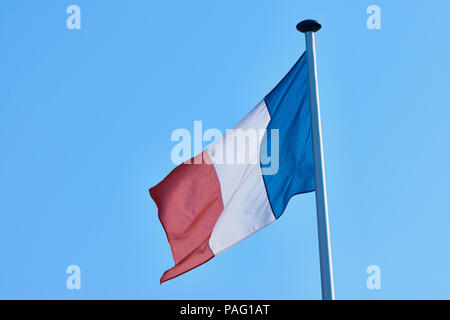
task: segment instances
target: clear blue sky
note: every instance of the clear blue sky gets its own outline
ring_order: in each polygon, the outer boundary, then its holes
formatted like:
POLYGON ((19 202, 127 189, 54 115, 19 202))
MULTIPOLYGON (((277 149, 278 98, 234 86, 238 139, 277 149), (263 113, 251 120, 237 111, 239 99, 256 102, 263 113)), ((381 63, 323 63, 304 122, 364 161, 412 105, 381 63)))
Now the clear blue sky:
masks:
POLYGON ((160 286, 161 273, 173 265, 170 249, 147 190, 172 170, 170 135, 175 128, 193 129, 193 120, 202 120, 205 128, 231 128, 272 89, 305 49, 304 37, 295 30, 296 23, 305 18, 317 18, 324 26, 318 34, 318 67, 336 293, 339 299, 450 298, 450 213, 449 196, 450 42, 449 1, 345 1, 345 5, 334 1, 154 1, 24 1, 1 1, 0 23, 0 298, 123 299, 320 299, 319 261, 313 193, 293 198, 280 220, 191 272, 160 286), (82 290, 66 290, 66 266, 74 264, 81 266, 82 290), (382 269, 381 290, 366 289, 366 268, 374 263, 382 269), (66 29, 66 8, 73 3, 81 7, 81 30, 66 29), (381 30, 368 30, 366 8, 373 3, 381 8, 381 30))

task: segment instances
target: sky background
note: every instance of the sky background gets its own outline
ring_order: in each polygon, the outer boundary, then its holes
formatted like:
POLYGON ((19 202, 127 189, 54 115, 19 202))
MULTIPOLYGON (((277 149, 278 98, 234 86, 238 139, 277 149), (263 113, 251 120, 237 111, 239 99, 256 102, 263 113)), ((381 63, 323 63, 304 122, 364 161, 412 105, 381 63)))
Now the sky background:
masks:
POLYGON ((163 271, 173 266, 171 251, 148 191, 175 167, 169 155, 175 143, 169 139, 174 128, 193 129, 193 120, 202 120, 204 128, 230 129, 273 88, 305 50, 304 38, 294 27, 302 19, 313 18, 320 20, 324 28, 317 33, 317 57, 336 299, 450 299, 450 207, 449 202, 450 36, 450 1, 344 1, 245 1, 162 1, 100 1, 74 0, 33 1, 3 0, 0 11, 0 299, 320 299, 320 279, 314 193, 294 197, 278 221, 196 269, 162 285, 158 284, 163 271), (81 290, 66 289, 66 267, 73 264, 81 267, 81 290), (81 30, 66 29, 67 7, 73 3, 81 7, 81 30), (381 30, 368 30, 366 7, 374 4, 381 8, 381 30), (381 290, 369 290, 366 286, 368 265, 381 267, 381 290))

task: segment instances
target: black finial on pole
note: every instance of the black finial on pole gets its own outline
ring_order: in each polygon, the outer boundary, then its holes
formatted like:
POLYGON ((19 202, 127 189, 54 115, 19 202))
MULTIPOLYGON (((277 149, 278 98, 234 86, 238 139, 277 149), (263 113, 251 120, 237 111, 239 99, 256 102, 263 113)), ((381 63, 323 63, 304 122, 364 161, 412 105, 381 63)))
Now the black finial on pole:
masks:
POLYGON ((309 19, 307 20, 305 20, 297 24, 296 29, 297 27, 297 30, 303 33, 310 32, 316 32, 321 29, 322 26, 321 25, 318 21, 309 19))

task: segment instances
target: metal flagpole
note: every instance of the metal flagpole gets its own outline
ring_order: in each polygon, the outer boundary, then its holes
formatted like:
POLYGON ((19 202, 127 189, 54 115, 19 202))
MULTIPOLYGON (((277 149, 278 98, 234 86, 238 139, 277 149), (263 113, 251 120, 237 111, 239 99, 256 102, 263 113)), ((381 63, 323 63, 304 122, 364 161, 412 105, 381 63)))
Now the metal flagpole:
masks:
POLYGON ((305 34, 309 82, 311 119, 312 123, 312 137, 314 164, 315 186, 316 208, 317 216, 320 261, 322 296, 322 300, 334 300, 334 290, 332 264, 329 229, 325 176, 323 160, 322 141, 319 100, 317 77, 316 62, 315 32, 321 29, 321 24, 314 20, 304 20, 297 25, 297 30, 305 34))

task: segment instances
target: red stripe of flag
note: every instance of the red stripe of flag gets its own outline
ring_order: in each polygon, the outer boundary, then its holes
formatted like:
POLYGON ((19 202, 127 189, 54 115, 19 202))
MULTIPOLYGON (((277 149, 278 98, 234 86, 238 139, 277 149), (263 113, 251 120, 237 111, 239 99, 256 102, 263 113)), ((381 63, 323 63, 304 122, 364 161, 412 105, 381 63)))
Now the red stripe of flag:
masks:
POLYGON ((175 266, 164 273, 160 281, 161 283, 178 276, 210 260, 214 255, 208 244, 209 238, 218 219, 223 210, 223 203, 219 181, 215 170, 211 162, 207 150, 177 167, 157 185, 148 191, 158 207, 159 217, 165 231, 172 250, 175 266), (203 157, 203 161, 198 161, 203 157))

